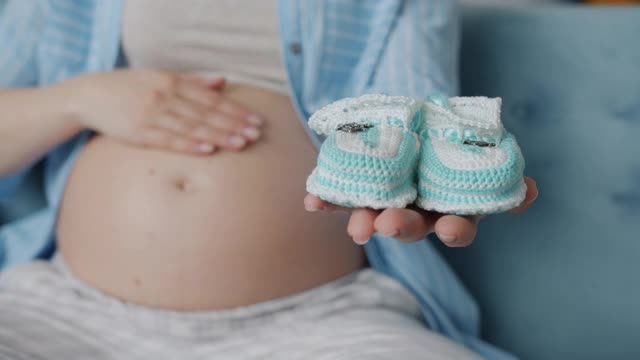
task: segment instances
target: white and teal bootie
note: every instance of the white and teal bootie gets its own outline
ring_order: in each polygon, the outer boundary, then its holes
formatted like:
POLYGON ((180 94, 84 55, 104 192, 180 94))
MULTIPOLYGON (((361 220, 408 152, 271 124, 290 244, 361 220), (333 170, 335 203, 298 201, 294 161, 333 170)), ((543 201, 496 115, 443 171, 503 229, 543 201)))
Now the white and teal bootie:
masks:
POLYGON ((423 209, 462 215, 487 214, 505 211, 518 206, 525 198, 526 186, 523 180, 524 160, 515 137, 504 129, 500 118, 501 98, 471 97, 456 97, 448 99, 437 97, 424 102, 425 121, 420 136, 422 146, 418 171, 418 196, 416 204, 423 209))
POLYGON ((408 97, 374 94, 339 100, 318 110, 309 120, 309 126, 319 134, 328 136, 321 147, 316 167, 307 179, 307 191, 331 203, 351 207, 367 207, 377 209, 394 207, 402 208, 414 201, 417 195, 415 176, 420 146, 418 140, 417 131, 422 122, 422 103, 408 97))

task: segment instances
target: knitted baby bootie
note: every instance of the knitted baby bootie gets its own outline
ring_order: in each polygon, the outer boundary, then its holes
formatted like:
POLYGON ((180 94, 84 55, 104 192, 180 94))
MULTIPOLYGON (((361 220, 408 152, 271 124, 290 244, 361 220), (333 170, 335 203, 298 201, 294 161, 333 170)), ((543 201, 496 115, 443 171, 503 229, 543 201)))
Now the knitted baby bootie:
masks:
POLYGON ((316 167, 307 179, 307 191, 331 203, 349 207, 367 207, 377 209, 394 207, 401 208, 413 202, 416 198, 415 173, 419 151, 417 128, 422 122, 422 103, 408 97, 374 94, 353 98, 348 98, 337 101, 317 111, 309 121, 309 126, 318 133, 327 136, 320 150, 316 167))
POLYGON ((519 205, 525 198, 526 186, 523 180, 524 160, 515 137, 504 129, 500 119, 501 99, 481 97, 458 97, 436 101, 427 101, 424 106, 425 120, 420 136, 422 146, 418 171, 418 196, 416 204, 423 209, 462 215, 485 214, 506 211, 519 205))

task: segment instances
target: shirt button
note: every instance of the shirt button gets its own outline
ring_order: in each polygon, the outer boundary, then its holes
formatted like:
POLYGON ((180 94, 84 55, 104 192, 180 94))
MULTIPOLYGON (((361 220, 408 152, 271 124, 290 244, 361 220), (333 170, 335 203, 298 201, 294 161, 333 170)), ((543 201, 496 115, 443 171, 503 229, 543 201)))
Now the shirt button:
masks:
POLYGON ((301 53, 302 48, 300 43, 296 42, 290 44, 290 50, 293 54, 297 55, 301 53))

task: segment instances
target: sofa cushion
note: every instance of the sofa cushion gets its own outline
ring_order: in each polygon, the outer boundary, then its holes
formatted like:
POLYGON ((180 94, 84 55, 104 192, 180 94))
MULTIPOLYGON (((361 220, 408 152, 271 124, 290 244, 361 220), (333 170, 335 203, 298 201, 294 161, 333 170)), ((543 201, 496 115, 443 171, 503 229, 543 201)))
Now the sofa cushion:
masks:
POLYGON ((542 7, 470 8, 465 11, 461 60, 463 95, 503 96, 503 119, 505 127, 517 136, 527 162, 526 173, 537 180, 540 194, 535 206, 525 214, 492 216, 482 222, 476 243, 467 249, 441 249, 478 300, 483 311, 483 334, 487 339, 527 359, 640 359, 638 332, 640 326, 640 136, 640 7, 546 6, 542 7))

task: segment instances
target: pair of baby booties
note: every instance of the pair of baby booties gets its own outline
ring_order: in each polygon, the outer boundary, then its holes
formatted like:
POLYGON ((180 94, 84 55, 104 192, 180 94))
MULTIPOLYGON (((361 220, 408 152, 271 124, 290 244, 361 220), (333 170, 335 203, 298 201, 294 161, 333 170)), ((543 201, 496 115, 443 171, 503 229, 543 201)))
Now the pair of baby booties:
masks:
POLYGON ((435 95, 421 101, 408 97, 371 94, 353 98, 346 98, 327 105, 313 114, 308 125, 318 134, 328 136, 321 147, 316 166, 307 181, 307 191, 329 202, 348 207, 364 207, 376 209, 403 208, 412 203, 423 209, 452 214, 465 215, 497 213, 517 207, 525 198, 526 188, 523 177, 524 159, 514 136, 504 129, 500 117, 502 99, 482 97, 447 97, 435 95))

